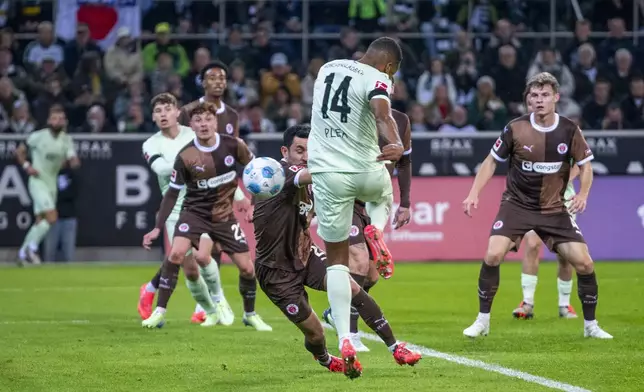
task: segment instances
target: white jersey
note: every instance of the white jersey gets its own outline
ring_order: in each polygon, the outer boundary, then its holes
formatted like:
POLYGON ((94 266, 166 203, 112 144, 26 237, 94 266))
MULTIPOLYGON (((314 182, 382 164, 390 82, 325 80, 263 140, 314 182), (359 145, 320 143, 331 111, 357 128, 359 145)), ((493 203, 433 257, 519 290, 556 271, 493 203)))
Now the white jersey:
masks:
MULTIPOLYGON (((157 175, 160 188, 163 195, 167 192, 170 182, 170 178, 176 158, 180 150, 195 139, 195 132, 189 127, 179 125, 179 133, 176 138, 172 139, 168 138, 159 131, 146 140, 143 144, 143 153, 146 160, 153 170, 157 175)), ((186 190, 182 189, 176 203, 173 209, 173 213, 180 213, 185 196, 186 190)))
POLYGON ((368 65, 352 60, 334 60, 321 67, 314 85, 311 125, 311 131, 308 142, 308 168, 311 173, 324 172, 335 172, 356 173, 377 171, 384 166, 384 162, 375 160, 380 153, 375 119, 369 104, 371 99, 385 99, 389 101, 389 95, 392 90, 392 83, 387 75, 368 65))

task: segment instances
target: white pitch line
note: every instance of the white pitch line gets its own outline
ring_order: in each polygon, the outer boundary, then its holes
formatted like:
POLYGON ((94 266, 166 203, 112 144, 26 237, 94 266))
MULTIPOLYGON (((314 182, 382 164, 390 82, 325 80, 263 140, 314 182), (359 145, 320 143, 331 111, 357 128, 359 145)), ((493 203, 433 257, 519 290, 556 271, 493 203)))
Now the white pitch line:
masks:
MULTIPOLYGON (((534 375, 528 373, 494 364, 487 363, 479 360, 475 360, 434 350, 430 348, 418 345, 408 343, 407 347, 420 353, 427 357, 437 358, 462 365, 500 374, 527 382, 538 384, 553 389, 568 392, 591 392, 590 390, 543 377, 534 375)), ((360 336, 365 339, 376 342, 382 343, 382 339, 375 334, 360 332, 360 336)), ((326 323, 323 323, 324 328, 335 330, 332 326, 326 323)))

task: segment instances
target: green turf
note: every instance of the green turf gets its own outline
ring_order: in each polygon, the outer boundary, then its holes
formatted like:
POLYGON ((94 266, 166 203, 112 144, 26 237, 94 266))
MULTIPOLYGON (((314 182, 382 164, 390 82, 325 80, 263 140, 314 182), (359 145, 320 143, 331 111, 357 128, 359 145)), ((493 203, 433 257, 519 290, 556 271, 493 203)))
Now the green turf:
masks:
MULTIPOLYGON (((228 266, 222 269, 227 297, 236 311, 236 322, 233 327, 207 329, 188 324, 193 304, 182 282, 171 302, 167 325, 161 330, 142 330, 135 307, 140 284, 151 277, 156 266, 64 266, 0 270, 0 391, 164 391, 208 390, 213 391, 326 391, 526 391, 547 390, 541 386, 505 376, 428 357, 414 368, 398 367, 382 344, 366 341, 373 351, 359 356, 365 368, 363 377, 353 381, 327 371, 315 363, 304 349, 301 335, 262 294, 258 295, 258 311, 274 328, 273 333, 259 333, 241 325, 241 303, 236 287, 236 270, 228 266)), ((642 305, 644 263, 601 263, 596 267, 601 290, 598 317, 603 327, 616 338, 612 341, 585 340, 582 336, 582 320, 558 320, 555 265, 543 264, 536 299, 536 315, 533 321, 515 321, 510 313, 520 300, 519 265, 503 265, 501 286, 495 302, 490 337, 474 341, 463 338, 461 331, 472 322, 477 312, 476 282, 479 264, 463 264, 410 264, 398 266, 394 278, 380 283, 371 291, 382 307, 400 339, 445 352, 500 365, 597 391, 644 391, 644 321, 642 305)), ((327 304, 325 293, 311 295, 314 309, 321 313, 327 304)), ((327 333, 329 345, 335 352, 336 340, 332 333, 327 333)), ((581 312, 578 299, 573 294, 573 305, 581 312)))

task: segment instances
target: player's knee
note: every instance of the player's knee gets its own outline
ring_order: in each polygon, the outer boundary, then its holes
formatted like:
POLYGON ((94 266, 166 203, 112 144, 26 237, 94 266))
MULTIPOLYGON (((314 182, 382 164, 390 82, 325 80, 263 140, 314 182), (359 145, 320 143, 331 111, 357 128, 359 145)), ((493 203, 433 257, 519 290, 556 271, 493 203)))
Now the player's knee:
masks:
POLYGON ((255 277, 255 272, 254 267, 251 261, 250 260, 247 262, 241 263, 238 265, 239 271, 239 275, 244 278, 251 279, 255 277))
POLYGON ((206 266, 210 262, 211 258, 210 254, 206 252, 202 252, 198 251, 194 253, 194 257, 196 262, 199 266, 206 266))
POLYGON ((540 251, 542 243, 541 239, 536 235, 528 235, 525 237, 525 241, 526 253, 533 254, 538 254, 540 251))
POLYGON ((499 250, 489 249, 486 254, 485 259, 485 263, 490 266, 497 266, 501 264, 504 258, 505 254, 505 252, 499 250))
POLYGON ((580 259, 574 266, 577 273, 583 275, 587 275, 593 273, 594 269, 594 264, 592 259, 590 255, 586 255, 580 259))
POLYGON ((182 252, 178 250, 172 249, 170 253, 168 258, 171 263, 176 264, 182 264, 183 261, 185 257, 185 252, 182 252))
POLYGON ((183 265, 184 274, 187 280, 193 281, 193 282, 198 280, 199 278, 199 269, 196 263, 187 263, 183 265))

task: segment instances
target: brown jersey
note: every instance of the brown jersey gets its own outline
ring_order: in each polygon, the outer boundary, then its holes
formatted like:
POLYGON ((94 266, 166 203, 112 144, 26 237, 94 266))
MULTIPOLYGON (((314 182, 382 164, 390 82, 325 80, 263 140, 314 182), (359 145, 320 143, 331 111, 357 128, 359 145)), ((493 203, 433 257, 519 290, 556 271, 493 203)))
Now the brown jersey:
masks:
POLYGON ((502 162, 509 160, 506 190, 503 195, 503 200, 513 203, 524 209, 546 213, 554 213, 567 211, 564 202, 564 193, 568 182, 572 163, 581 165, 593 159, 593 155, 579 127, 566 117, 556 114, 554 125, 546 129, 536 124, 533 114, 520 117, 510 122, 504 129, 492 147, 491 154, 496 160, 502 162))
MULTIPOLYGON (((217 111, 217 129, 218 133, 235 137, 239 137, 239 115, 233 108, 227 105, 221 100, 221 106, 217 111)), ((185 105, 181 109, 181 114, 179 120, 180 124, 187 126, 189 126, 190 121, 189 112, 205 101, 203 97, 185 105)))
POLYGON ((217 143, 211 147, 200 146, 197 139, 187 145, 181 150, 176 158, 171 178, 170 187, 177 189, 187 188, 182 210, 192 212, 212 222, 226 222, 235 218, 232 205, 234 194, 238 184, 237 177, 236 164, 245 165, 253 159, 253 154, 242 140, 230 136, 217 134, 217 143))
POLYGON ((308 187, 300 187, 298 183, 299 173, 305 168, 300 166, 289 166, 287 162, 282 159, 281 163, 285 173, 285 184, 283 190, 275 196, 267 200, 259 201, 255 205, 253 221, 255 230, 256 246, 256 263, 269 267, 290 271, 298 271, 304 269, 309 258, 312 242, 309 230, 309 226, 314 214, 312 195, 308 187))

